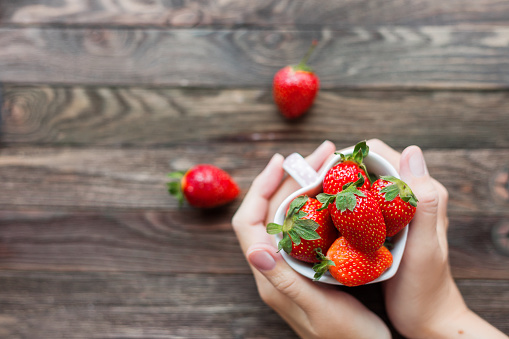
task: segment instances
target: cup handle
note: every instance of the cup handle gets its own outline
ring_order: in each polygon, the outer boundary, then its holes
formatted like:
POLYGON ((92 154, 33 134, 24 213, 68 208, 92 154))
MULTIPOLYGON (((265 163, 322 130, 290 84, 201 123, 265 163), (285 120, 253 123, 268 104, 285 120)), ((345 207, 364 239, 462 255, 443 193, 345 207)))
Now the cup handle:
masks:
POLYGON ((306 161, 299 153, 294 153, 285 158, 283 164, 283 168, 292 178, 296 180, 301 187, 305 187, 313 183, 318 179, 319 175, 306 161))

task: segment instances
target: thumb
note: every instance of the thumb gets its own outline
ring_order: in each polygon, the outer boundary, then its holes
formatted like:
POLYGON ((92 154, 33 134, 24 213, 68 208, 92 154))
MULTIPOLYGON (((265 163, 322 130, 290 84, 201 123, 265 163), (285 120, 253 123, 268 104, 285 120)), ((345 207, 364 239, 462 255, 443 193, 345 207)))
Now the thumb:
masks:
POLYGON ((409 185, 418 200, 416 213, 412 221, 409 231, 409 236, 422 242, 435 241, 437 236, 438 206, 439 208, 439 194, 429 174, 423 154, 420 148, 416 146, 409 146, 402 152, 400 162, 400 175, 402 180, 409 185))
POLYGON ((312 301, 314 292, 310 285, 311 281, 303 277, 289 267, 275 247, 265 243, 258 243, 252 245, 247 251, 246 256, 249 263, 264 276, 273 287, 281 293, 289 298, 305 311, 309 311, 314 303, 312 301))

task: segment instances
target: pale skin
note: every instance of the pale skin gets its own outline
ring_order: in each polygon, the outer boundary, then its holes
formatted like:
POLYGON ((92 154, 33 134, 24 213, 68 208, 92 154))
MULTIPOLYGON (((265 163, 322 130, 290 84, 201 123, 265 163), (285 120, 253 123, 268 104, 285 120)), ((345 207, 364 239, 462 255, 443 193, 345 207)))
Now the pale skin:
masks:
MULTIPOLYGON (((418 209, 409 229, 407 246, 398 272, 393 278, 383 283, 387 313, 393 325, 400 333, 409 338, 509 338, 467 308, 450 272, 446 234, 448 223, 446 207, 448 197, 446 189, 429 175, 421 150, 415 146, 408 147, 400 154, 379 140, 369 140, 368 144, 371 150, 385 157, 398 171, 401 177, 411 188, 419 200, 418 209)), ((386 324, 377 316, 351 295, 330 285, 313 282, 292 270, 277 251, 273 237, 266 234, 265 225, 270 222, 282 200, 300 186, 291 178, 284 179, 283 156, 275 154, 264 170, 257 176, 232 221, 239 243, 252 269, 259 293, 263 301, 276 311, 293 329, 302 338, 390 338, 391 334, 386 324)), ((326 141, 305 159, 318 172, 337 149, 332 142, 326 141)))

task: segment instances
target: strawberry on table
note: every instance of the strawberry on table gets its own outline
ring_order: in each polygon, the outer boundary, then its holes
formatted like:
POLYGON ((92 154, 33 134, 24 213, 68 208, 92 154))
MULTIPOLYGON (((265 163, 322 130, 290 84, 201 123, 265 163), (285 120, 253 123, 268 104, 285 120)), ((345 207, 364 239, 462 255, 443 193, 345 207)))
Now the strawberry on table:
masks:
POLYGON ((400 179, 390 176, 383 176, 373 183, 372 189, 378 201, 385 221, 387 234, 388 237, 396 235, 399 232, 411 221, 415 213, 418 200, 417 199, 408 185, 400 179))
POLYGON ((338 194, 332 194, 320 193, 317 198, 330 213, 334 224, 353 247, 363 252, 372 252, 378 250, 384 243, 386 236, 386 228, 382 213, 377 200, 373 192, 362 188, 365 179, 359 172, 357 181, 346 184, 338 194))
POLYGON ((314 263, 319 261, 316 257, 315 248, 321 248, 326 251, 338 236, 338 232, 332 223, 329 213, 326 209, 320 211, 322 204, 314 198, 303 196, 299 196, 292 201, 287 212, 283 225, 272 223, 267 224, 267 233, 272 234, 276 234, 283 233, 283 238, 278 244, 278 250, 282 249, 291 256, 299 260, 306 262, 314 263))
POLYGON ((342 284, 346 286, 359 286, 371 282, 381 275, 392 265, 393 259, 392 255, 388 249, 383 246, 374 252, 366 253, 360 251, 353 247, 344 237, 340 237, 330 246, 325 256, 320 251, 318 254, 322 261, 313 267, 316 273, 313 279, 319 280, 324 273, 328 270, 333 277, 342 284))
POLYGON ((287 119, 294 119, 300 117, 308 110, 313 103, 319 88, 319 78, 306 63, 316 45, 315 40, 308 52, 298 65, 292 66, 287 66, 279 70, 275 75, 273 81, 273 94, 274 100, 280 111, 287 119))
POLYGON ((237 184, 227 172, 215 166, 208 164, 199 164, 184 172, 174 172, 169 174, 170 178, 174 179, 174 181, 167 183, 169 193, 177 198, 181 205, 185 199, 192 206, 200 208, 211 208, 220 206, 230 202, 236 198, 240 192, 237 184))
POLYGON ((357 181, 359 172, 363 176, 365 180, 362 188, 369 190, 370 188, 370 183, 367 169, 362 160, 369 154, 369 147, 365 141, 361 141, 355 146, 352 154, 346 156, 340 153, 341 157, 341 162, 331 168, 326 174, 323 180, 323 192, 327 194, 336 194, 341 191, 344 185, 350 182, 357 181))

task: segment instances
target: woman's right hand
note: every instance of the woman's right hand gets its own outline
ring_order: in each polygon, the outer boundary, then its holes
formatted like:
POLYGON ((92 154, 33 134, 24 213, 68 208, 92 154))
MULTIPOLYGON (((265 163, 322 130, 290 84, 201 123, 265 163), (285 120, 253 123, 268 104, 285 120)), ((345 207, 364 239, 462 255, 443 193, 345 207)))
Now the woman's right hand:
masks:
POLYGON ((447 209, 448 193, 444 186, 430 176, 421 150, 416 146, 409 146, 400 154, 379 140, 369 140, 370 150, 384 156, 399 172, 402 180, 409 185, 419 201, 416 213, 410 225, 406 247, 399 269, 395 276, 384 283, 384 290, 387 312, 392 323, 400 333, 410 338, 508 338, 504 334, 485 321, 468 309, 452 277, 448 257, 447 229, 448 225, 447 209))

